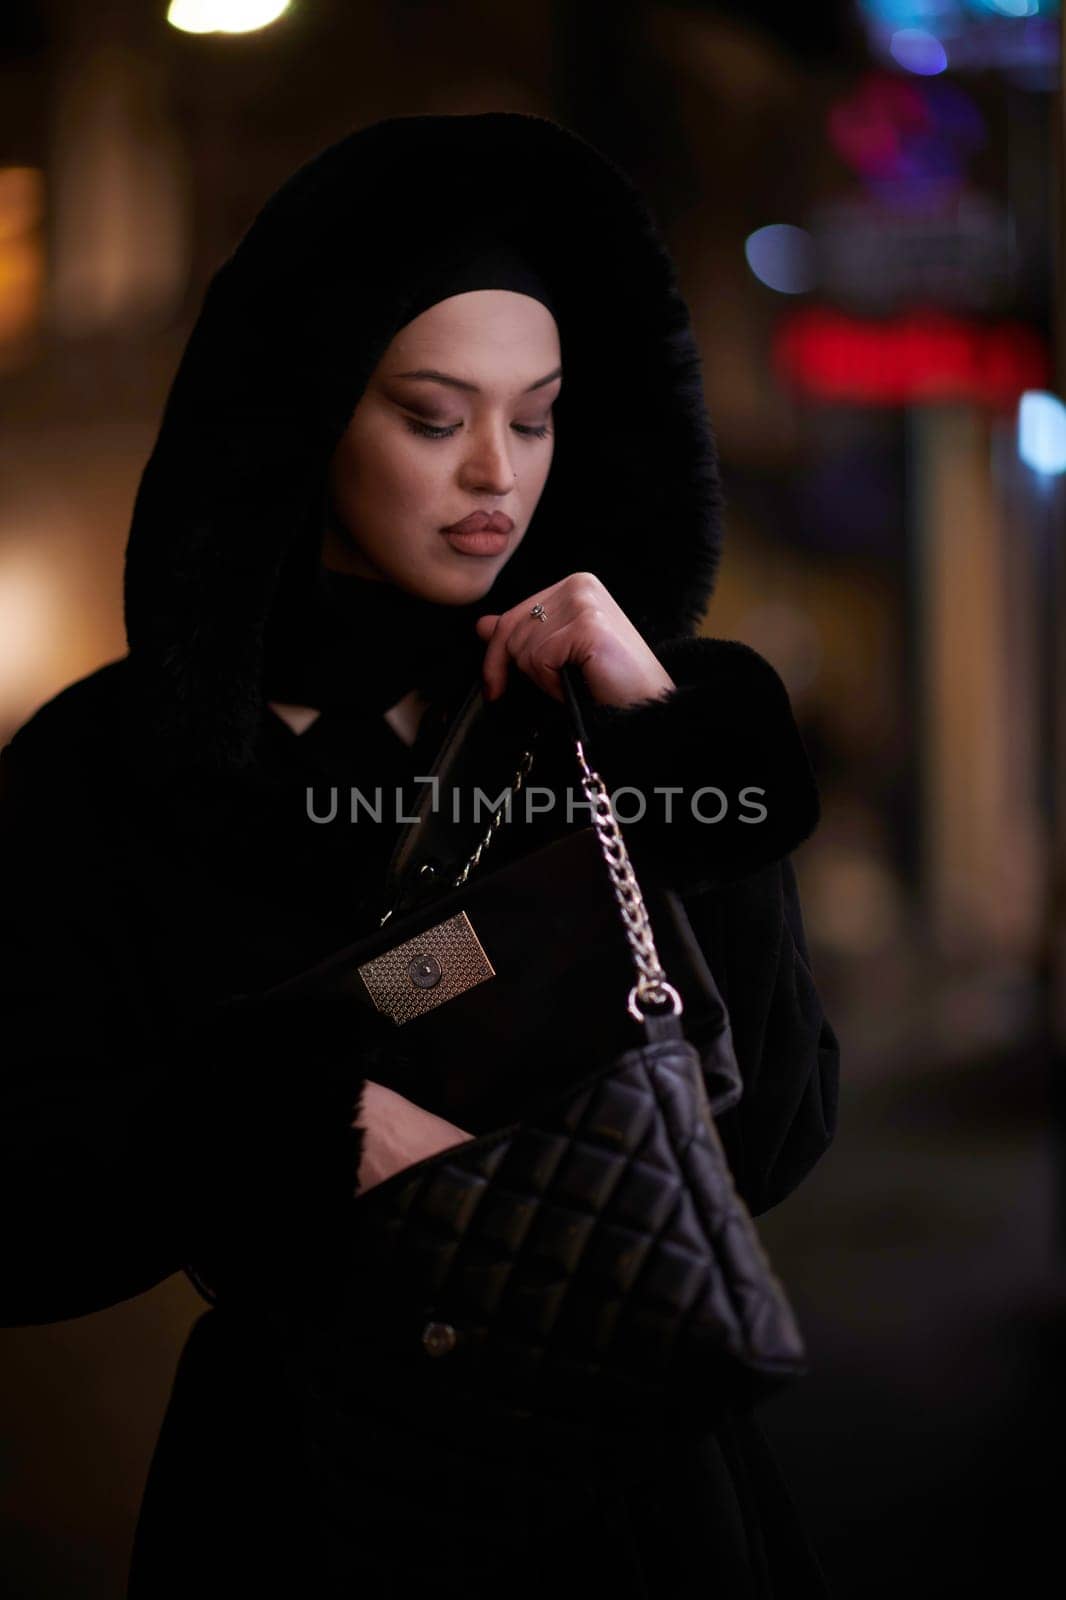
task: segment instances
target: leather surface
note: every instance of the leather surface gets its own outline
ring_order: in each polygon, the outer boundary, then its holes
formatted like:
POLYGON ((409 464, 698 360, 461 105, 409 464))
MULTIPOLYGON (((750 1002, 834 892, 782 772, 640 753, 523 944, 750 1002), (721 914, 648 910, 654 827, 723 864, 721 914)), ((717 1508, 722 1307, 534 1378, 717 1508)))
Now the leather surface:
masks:
POLYGON ((730 1411, 741 1411, 806 1368, 804 1347, 792 1310, 733 1184, 704 1090, 700 1059, 673 1019, 663 1018, 650 1030, 658 1036, 528 1113, 521 1123, 437 1154, 379 1184, 355 1201, 349 1267, 336 1311, 307 1330, 295 1369, 310 1386, 308 1422, 321 1453, 337 1448, 367 1402, 367 1376, 380 1377, 382 1403, 418 1414, 424 1408, 516 1420, 539 1418, 611 1429, 706 1426, 730 1411), (428 1324, 442 1324, 453 1347, 433 1355, 422 1340, 428 1324), (395 1373, 397 1393, 389 1393, 388 1372, 395 1373))

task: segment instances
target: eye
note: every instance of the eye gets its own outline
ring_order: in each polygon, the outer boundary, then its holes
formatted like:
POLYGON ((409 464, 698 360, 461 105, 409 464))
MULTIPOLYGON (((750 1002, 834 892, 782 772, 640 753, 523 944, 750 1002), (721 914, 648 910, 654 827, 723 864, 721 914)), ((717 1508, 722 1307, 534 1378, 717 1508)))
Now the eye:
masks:
MULTIPOLYGON (((457 432, 461 424, 445 426, 435 426, 421 422, 411 416, 405 416, 404 420, 410 431, 418 436, 433 439, 441 439, 450 437, 457 432)), ((516 431, 524 436, 542 439, 548 436, 551 431, 547 424, 537 426, 516 424, 512 425, 516 431)))
POLYGON ((411 431, 419 436, 436 439, 449 437, 458 430, 459 424, 442 427, 437 427, 423 423, 409 416, 405 416, 404 420, 411 431))

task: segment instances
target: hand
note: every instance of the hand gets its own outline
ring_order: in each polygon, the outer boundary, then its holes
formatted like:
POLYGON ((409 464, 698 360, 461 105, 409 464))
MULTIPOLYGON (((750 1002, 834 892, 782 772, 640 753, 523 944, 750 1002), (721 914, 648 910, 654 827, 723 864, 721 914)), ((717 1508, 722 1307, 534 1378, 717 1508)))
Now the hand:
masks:
POLYGON ((475 1136, 438 1117, 384 1086, 368 1080, 365 1085, 355 1126, 365 1129, 357 1182, 357 1192, 362 1192, 419 1160, 475 1136))
POLYGON ((569 661, 577 663, 594 701, 621 707, 663 695, 677 686, 631 622, 595 574, 579 571, 536 593, 504 613, 483 615, 474 623, 480 638, 489 642, 483 665, 485 699, 493 700, 505 691, 510 661, 555 699, 563 702, 565 697, 558 670, 569 661), (547 621, 531 615, 531 607, 542 602, 547 621))

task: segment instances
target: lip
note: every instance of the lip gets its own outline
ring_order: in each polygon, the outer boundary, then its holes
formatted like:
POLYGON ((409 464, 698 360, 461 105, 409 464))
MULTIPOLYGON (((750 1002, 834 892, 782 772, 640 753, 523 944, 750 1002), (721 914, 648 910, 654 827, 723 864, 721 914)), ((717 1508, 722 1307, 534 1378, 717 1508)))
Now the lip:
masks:
POLYGON ((508 535, 514 529, 514 521, 503 511, 494 511, 490 514, 483 511, 475 511, 459 521, 442 529, 444 534, 491 533, 508 535))
POLYGON ((508 543, 508 535, 492 529, 483 529, 472 531, 446 531, 444 536, 451 548, 457 552, 470 557, 486 557, 499 556, 506 550, 508 543))

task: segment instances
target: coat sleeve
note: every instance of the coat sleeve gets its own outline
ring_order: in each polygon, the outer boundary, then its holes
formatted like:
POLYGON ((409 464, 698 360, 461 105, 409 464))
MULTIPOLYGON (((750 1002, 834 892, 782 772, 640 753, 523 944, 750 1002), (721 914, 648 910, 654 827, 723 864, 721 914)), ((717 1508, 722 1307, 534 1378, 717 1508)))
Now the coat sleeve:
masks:
POLYGON ((636 871, 644 864, 679 890, 733 882, 790 853, 816 829, 821 814, 816 781, 782 680, 767 660, 741 641, 698 636, 667 641, 655 651, 677 686, 664 696, 621 707, 585 702, 591 761, 613 796, 636 871))
POLYGON ((347 1066, 313 1062, 284 1031, 269 1042, 202 1016, 177 1025, 152 1014, 150 975, 143 971, 129 881, 138 871, 137 857, 94 824, 75 771, 30 751, 19 734, 0 754, 0 858, 5 904, 0 944, 0 983, 4 1036, 0 1092, 0 1199, 5 1220, 0 1271, 0 1326, 46 1323, 90 1313, 140 1293, 231 1239, 254 1271, 257 1245, 292 1275, 325 1239, 312 1223, 316 1205, 333 1214, 354 1192, 363 1135, 353 1125, 364 1081, 347 1066))
POLYGON ((731 885, 681 897, 727 1008, 744 1090, 741 1100, 717 1119, 738 1191, 754 1216, 766 1211, 791 1194, 828 1148, 836 1132, 840 1063, 838 1038, 825 1013, 812 970, 793 861, 786 857, 731 885))

